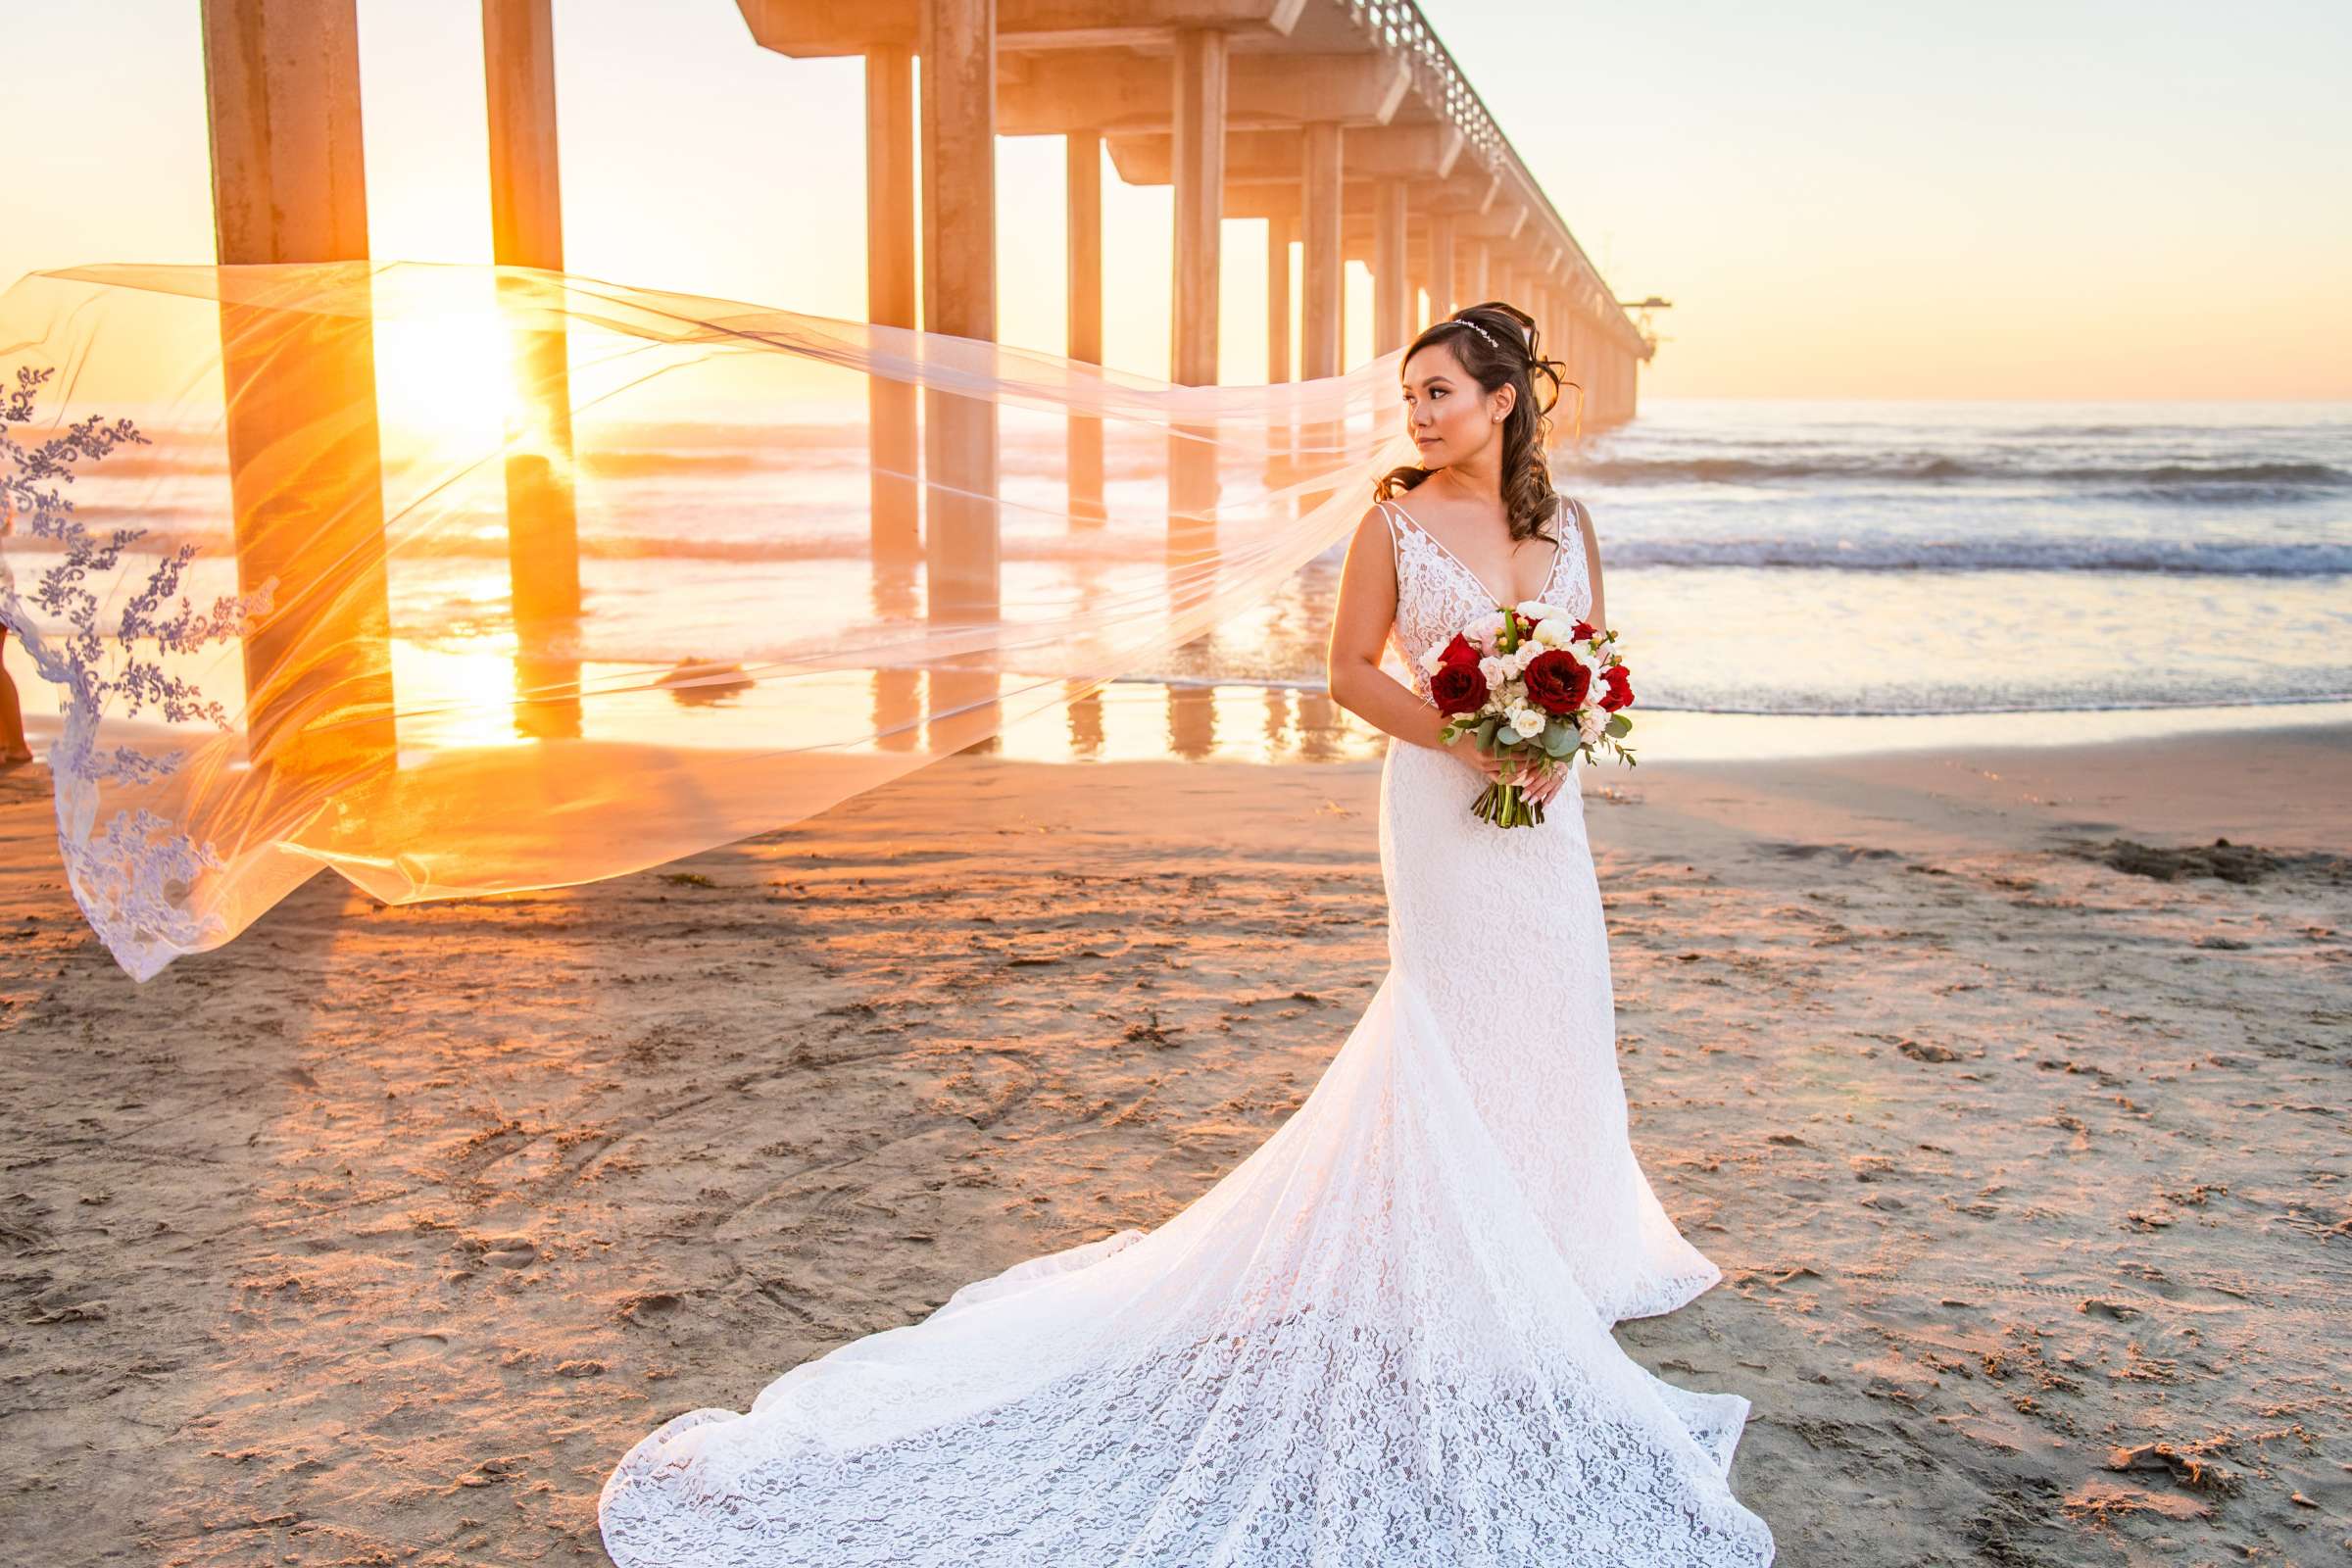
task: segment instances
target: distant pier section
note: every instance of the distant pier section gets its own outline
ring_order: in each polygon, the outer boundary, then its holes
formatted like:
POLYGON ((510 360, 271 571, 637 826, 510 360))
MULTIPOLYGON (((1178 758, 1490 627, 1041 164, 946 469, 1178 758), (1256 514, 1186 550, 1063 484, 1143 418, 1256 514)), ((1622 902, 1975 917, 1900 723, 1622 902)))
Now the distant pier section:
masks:
POLYGON ((1101 348, 1100 150, 1127 182, 1174 187, 1171 380, 1205 385, 1217 378, 1221 219, 1267 221, 1269 381, 1329 376, 1342 372, 1344 263, 1362 262, 1374 281, 1372 351, 1385 354, 1460 306, 1498 297, 1528 308, 1585 394, 1585 428, 1622 423, 1636 414, 1638 369, 1655 344, 1618 301, 1416 6, 1392 0, 737 0, 757 42, 792 57, 861 55, 867 64, 871 319, 914 326, 914 170, 919 159, 928 190, 957 193, 954 247, 926 246, 925 326, 965 335, 992 335, 995 249, 966 226, 994 216, 967 208, 992 187, 995 135, 1060 135, 1069 139, 1070 357, 1095 360, 1101 348), (922 115, 913 113, 912 61, 930 52, 953 64, 924 74, 922 115), (1293 299, 1289 247, 1300 246, 1298 298, 1293 299), (1293 311, 1301 352, 1292 365, 1293 311))

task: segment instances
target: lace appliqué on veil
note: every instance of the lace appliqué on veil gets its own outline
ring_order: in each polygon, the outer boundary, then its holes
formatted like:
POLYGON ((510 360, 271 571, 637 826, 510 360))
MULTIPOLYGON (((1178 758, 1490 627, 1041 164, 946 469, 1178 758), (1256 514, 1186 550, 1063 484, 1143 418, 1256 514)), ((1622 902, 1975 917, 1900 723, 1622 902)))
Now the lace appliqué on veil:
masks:
POLYGON ((102 784, 145 785, 173 772, 182 758, 174 752, 97 744, 101 717, 131 718, 152 707, 167 723, 210 722, 224 731, 233 727, 227 711, 166 667, 165 655, 190 655, 210 644, 238 637, 270 606, 270 590, 220 597, 206 611, 180 593, 181 578, 198 549, 188 543, 161 556, 140 592, 121 604, 112 626, 101 626, 101 603, 84 582, 105 579, 147 529, 118 528, 96 537, 77 517, 62 487, 73 483, 79 460, 101 460, 119 446, 149 443, 129 420, 89 416, 29 451, 11 437, 8 427, 31 423, 36 396, 55 369, 19 367, 16 387, 0 405, 0 536, 16 533, 53 543, 61 552, 22 595, 7 552, 0 549, 0 620, 17 633, 42 678, 60 689, 62 727, 48 760, 54 778, 60 848, 70 886, 95 934, 136 979, 148 978, 178 953, 197 948, 221 924, 189 905, 195 878, 225 864, 215 851, 145 808, 117 808, 100 826, 102 784), (43 630, 34 612, 63 627, 62 635, 43 630), (137 651, 143 638, 155 644, 152 657, 137 651))

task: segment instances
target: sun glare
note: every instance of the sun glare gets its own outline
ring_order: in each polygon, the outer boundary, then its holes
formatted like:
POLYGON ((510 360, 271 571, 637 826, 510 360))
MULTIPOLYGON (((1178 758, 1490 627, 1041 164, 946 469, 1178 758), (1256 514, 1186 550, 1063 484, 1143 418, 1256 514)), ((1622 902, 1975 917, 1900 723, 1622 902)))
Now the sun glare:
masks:
POLYGON ((374 336, 379 418, 388 444, 436 447, 451 443, 487 446, 513 437, 517 451, 550 451, 545 416, 525 399, 518 379, 515 336, 492 301, 421 315, 406 313, 378 319, 374 336))

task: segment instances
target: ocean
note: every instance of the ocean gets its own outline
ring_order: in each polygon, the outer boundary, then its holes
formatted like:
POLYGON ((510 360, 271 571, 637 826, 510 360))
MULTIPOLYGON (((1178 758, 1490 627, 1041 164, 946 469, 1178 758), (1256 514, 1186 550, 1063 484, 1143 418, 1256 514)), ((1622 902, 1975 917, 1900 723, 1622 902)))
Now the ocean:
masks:
MULTIPOLYGON (((1641 711, 1715 717, 1679 728, 1719 752, 1801 751, 1943 739, 2029 742, 2340 717, 2352 695, 2352 404, 1851 402, 1653 399, 1637 419, 1555 461, 1555 483, 1587 502, 1600 542, 1605 609, 1636 670, 1641 711)), ((1320 686, 1319 634, 1341 564, 1335 549, 1286 584, 1270 614, 1243 617, 1158 674, 1179 679, 1320 686)))
MULTIPOLYGON (((1586 501, 1600 540, 1605 607, 1645 676, 1642 706, 1725 713, 1899 715, 2352 701, 2352 405, 1853 403, 1654 400, 1637 419, 1555 463, 1555 484, 1586 501)), ((1247 622, 1230 628, 1177 673, 1319 680, 1319 653, 1298 642, 1290 668, 1274 667, 1260 633, 1247 622)), ((1340 563, 1335 549, 1286 586, 1285 622, 1328 605, 1340 563)))
MULTIPOLYGON (((1955 740, 1992 744, 2352 716, 2352 419, 2347 404, 1730 401, 1649 399, 1638 419, 1558 457, 1555 482, 1587 502, 1600 541, 1606 610, 1632 668, 1649 755, 1747 755, 1955 740)), ((778 620, 778 588, 832 602, 866 585, 824 542, 835 513, 863 527, 863 440, 812 440, 786 452, 753 449, 723 427, 700 423, 654 432, 650 446, 587 457, 607 506, 585 505, 583 578, 607 645, 588 654, 609 675, 704 655, 751 658, 778 620), (788 577, 744 564, 786 553, 799 563, 788 577)), ((1016 723, 1000 744, 1008 754, 1068 760, 1176 755, 1255 760, 1374 755, 1386 738, 1322 697, 1324 645, 1344 549, 1336 545, 1212 632, 1089 700, 1082 713, 1042 712, 1016 723)), ((455 554, 403 563, 394 574, 402 692, 480 692, 507 679, 494 650, 505 607, 503 527, 489 516, 455 534, 455 554)), ((217 529, 226 486, 161 452, 82 491, 168 533, 217 529)), ((1058 508, 1060 423, 1008 421, 1004 441, 1007 495, 1058 508)), ((715 740, 728 728, 720 704, 662 715, 656 732, 715 740)), ((1159 480, 1112 455, 1112 506, 1154 507, 1159 480)), ((1007 549, 1006 573, 1043 570, 1007 549)))

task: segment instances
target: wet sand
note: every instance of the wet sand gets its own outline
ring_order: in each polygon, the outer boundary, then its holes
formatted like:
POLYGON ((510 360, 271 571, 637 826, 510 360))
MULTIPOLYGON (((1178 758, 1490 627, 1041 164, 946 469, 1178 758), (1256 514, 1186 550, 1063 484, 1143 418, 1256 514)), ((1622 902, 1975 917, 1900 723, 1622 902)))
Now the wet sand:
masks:
MULTIPOLYGON (((45 1564, 598 1563, 595 1493, 621 1450, 673 1412, 747 1404, 770 1376, 850 1338, 915 1319, 961 1283, 1040 1251, 1166 1218, 1267 1136, 1335 1053, 1386 964, 1372 761, 1054 765, 965 754, 780 833, 604 885, 491 901, 389 909, 321 875, 230 946, 135 987, 92 940, 61 885, 45 770, 0 773, 0 1230, 7 1251, 0 1556, 45 1564)), ((1798 1565, 2339 1562, 2352 1530, 2346 1299, 2351 1298, 2352 728, 2011 752, 1904 752, 1793 763, 1645 762, 1591 776, 1585 801, 1612 933, 1621 1048, 1637 1145, 1663 1201, 1727 1280, 1679 1313, 1619 1326, 1630 1351, 1671 1379, 1755 1401, 1733 1480, 1798 1565)))

